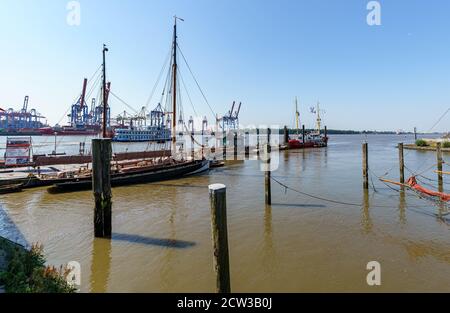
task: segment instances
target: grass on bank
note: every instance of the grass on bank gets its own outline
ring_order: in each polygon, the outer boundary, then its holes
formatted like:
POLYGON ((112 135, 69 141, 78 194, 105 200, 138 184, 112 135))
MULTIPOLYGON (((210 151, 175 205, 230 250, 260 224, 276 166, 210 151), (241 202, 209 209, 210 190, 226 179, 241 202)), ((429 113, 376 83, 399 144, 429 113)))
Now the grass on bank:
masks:
MULTIPOLYGON (((426 147, 430 146, 430 143, 425 140, 421 139, 417 139, 419 140, 416 140, 415 145, 419 147, 426 147)), ((450 148, 450 141, 443 141, 442 144, 442 148, 450 148)), ((431 146, 436 146, 436 144, 435 143, 431 143, 431 146)))
POLYGON ((424 147, 429 146, 427 142, 426 141, 422 139, 418 139, 418 141, 417 139, 415 143, 416 145, 416 146, 420 147, 424 147))
POLYGON ((42 245, 33 245, 30 251, 26 250, 21 247, 12 245, 5 242, 0 242, 0 248, 7 252, 7 267, 5 271, 0 272, 0 285, 4 285, 6 293, 71 293, 77 291, 67 283, 66 278, 70 272, 66 268, 62 267, 58 269, 52 266, 46 266, 42 245))

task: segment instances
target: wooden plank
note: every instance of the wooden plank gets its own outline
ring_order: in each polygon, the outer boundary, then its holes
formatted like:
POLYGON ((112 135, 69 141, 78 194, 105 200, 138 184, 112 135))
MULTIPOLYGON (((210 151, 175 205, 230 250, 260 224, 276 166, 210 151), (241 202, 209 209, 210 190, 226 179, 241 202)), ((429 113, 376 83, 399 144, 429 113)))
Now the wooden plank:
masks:
POLYGON ((387 183, 393 184, 404 187, 411 187, 408 185, 403 183, 397 182, 391 180, 385 179, 380 178, 379 180, 387 183))
POLYGON ((439 171, 437 170, 433 172, 438 173, 440 173, 446 175, 450 175, 450 172, 444 171, 439 171))

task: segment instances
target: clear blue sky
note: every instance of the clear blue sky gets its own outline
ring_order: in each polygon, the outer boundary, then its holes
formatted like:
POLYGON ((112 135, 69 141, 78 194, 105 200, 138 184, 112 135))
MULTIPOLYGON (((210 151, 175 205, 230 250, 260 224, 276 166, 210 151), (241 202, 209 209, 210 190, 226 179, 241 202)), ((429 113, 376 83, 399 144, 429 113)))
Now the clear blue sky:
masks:
MULTIPOLYGON (((0 0, 0 107, 20 109, 24 94, 30 95, 30 105, 46 116, 51 124, 57 123, 80 92, 82 79, 90 76, 101 63, 101 47, 104 42, 111 48, 108 57, 108 76, 114 92, 138 109, 146 102, 170 47, 174 13, 186 20, 179 27, 180 45, 215 111, 225 114, 233 100, 242 101, 241 124, 293 124, 294 110, 293 101, 295 96, 299 97, 303 122, 312 127, 314 119, 307 109, 319 100, 325 112, 323 119, 329 128, 344 129, 411 130, 415 126, 424 131, 429 129, 450 104, 450 2, 446 0, 381 0, 382 25, 369 27, 366 22, 366 0, 257 1, 253 0, 163 0, 153 1, 81 0, 81 25, 76 27, 66 25, 66 0, 0 0)), ((208 108, 195 88, 186 68, 181 68, 198 112, 210 116, 208 108)), ((434 130, 449 131, 450 115, 434 130)), ((112 99, 113 113, 118 113, 127 108, 112 99)), ((185 115, 191 115, 190 105, 185 101, 185 115)), ((157 104, 157 96, 151 105, 157 104)))

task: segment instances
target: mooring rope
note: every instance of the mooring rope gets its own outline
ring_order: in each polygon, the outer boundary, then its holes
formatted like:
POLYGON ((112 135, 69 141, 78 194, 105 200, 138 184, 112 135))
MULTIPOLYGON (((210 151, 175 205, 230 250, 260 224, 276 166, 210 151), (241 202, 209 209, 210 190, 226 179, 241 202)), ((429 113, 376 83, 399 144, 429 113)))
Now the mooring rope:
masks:
MULTIPOLYGON (((271 176, 271 179, 285 189, 285 193, 288 190, 314 199, 336 204, 360 207, 368 206, 372 208, 391 208, 394 206, 380 205, 373 205, 362 203, 354 203, 335 200, 330 199, 323 197, 307 193, 291 187, 281 182, 275 178, 271 176)), ((409 205, 408 208, 423 208, 423 206, 415 206, 409 205)), ((397 190, 386 184, 388 187, 398 192, 401 190, 397 190)), ((440 204, 443 205, 447 208, 447 205, 441 201, 440 200, 440 204)), ((424 200, 428 200, 430 199, 424 198, 419 196, 419 198, 424 200)), ((432 202, 437 204, 436 201, 432 201, 432 202)))
MULTIPOLYGON (((363 207, 367 204, 361 203, 353 203, 335 200, 330 199, 311 194, 304 192, 300 191, 285 184, 279 181, 275 178, 271 176, 271 180, 272 180, 287 190, 289 190, 294 192, 314 199, 323 201, 336 204, 352 206, 361 207, 363 207)), ((383 208, 392 208, 392 206, 379 206, 369 205, 370 207, 383 208)))

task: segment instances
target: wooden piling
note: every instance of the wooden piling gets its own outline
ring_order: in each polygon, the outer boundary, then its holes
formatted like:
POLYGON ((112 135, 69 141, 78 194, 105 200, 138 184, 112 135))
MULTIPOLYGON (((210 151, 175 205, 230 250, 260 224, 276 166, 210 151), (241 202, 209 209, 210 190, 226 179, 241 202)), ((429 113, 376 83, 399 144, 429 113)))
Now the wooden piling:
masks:
POLYGON ((257 145, 256 143, 257 156, 261 155, 260 154, 260 142, 259 138, 260 140, 259 136, 260 132, 258 127, 256 130, 256 135, 257 145))
POLYGON ((266 144, 264 147, 264 151, 265 155, 264 157, 265 167, 265 201, 266 205, 271 205, 271 175, 270 170, 271 156, 270 158, 271 149, 270 144, 266 144))
POLYGON ((238 136, 237 132, 234 132, 233 142, 234 148, 234 160, 237 160, 238 158, 238 136))
POLYGON ((223 155, 223 160, 225 161, 227 157, 227 139, 225 130, 224 129, 222 136, 223 155))
POLYGON ((404 166, 404 147, 403 143, 399 143, 398 145, 399 153, 399 160, 400 178, 400 183, 405 183, 404 166))
POLYGON ((438 188, 439 192, 443 192, 444 191, 443 184, 443 177, 442 173, 443 167, 443 162, 442 155, 441 144, 439 141, 436 145, 437 161, 437 165, 438 183, 438 188))
POLYGON ((209 192, 211 215, 212 238, 213 246, 213 258, 214 268, 216 275, 216 293, 231 293, 230 283, 229 260, 227 226, 226 201, 226 186, 222 184, 214 184, 209 186, 209 192))
POLYGON ((284 126, 284 144, 287 145, 289 141, 289 131, 287 127, 288 126, 284 126))
POLYGON ((94 217, 94 231, 95 237, 104 238, 111 238, 112 228, 112 201, 110 169, 110 164, 112 152, 111 145, 111 139, 93 139, 92 142, 92 183, 95 202, 94 217))
POLYGON ((306 137, 306 133, 305 126, 303 123, 302 128, 302 136, 303 142, 304 144, 306 137))
POLYGON ((363 187, 364 189, 368 189, 369 187, 369 183, 368 164, 368 143, 363 143, 362 147, 363 157, 363 187))
POLYGON ((248 159, 250 152, 250 137, 249 132, 245 132, 244 143, 245 141, 245 158, 248 159))
POLYGON ((191 132, 191 157, 193 161, 195 158, 195 153, 194 138, 194 134, 195 136, 194 132, 191 132))

